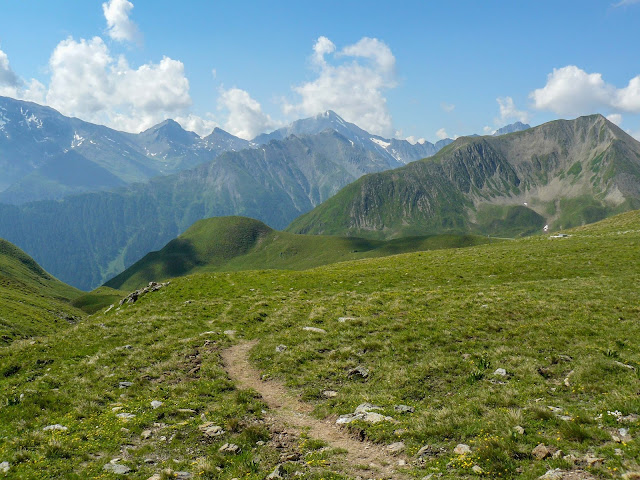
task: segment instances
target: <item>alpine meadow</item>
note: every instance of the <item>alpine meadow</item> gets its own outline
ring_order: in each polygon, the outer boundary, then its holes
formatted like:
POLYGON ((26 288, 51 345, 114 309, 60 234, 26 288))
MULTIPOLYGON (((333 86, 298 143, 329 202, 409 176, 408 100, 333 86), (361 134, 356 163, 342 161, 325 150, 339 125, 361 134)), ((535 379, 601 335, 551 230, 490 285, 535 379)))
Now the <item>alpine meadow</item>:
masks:
POLYGON ((0 7, 0 480, 406 480, 469 479, 576 480, 640 480, 640 70, 635 60, 640 39, 640 2, 589 0, 580 4, 539 2, 405 2, 397 9, 378 2, 189 2, 179 5, 131 0, 106 0, 101 4, 25 0, 0 7))

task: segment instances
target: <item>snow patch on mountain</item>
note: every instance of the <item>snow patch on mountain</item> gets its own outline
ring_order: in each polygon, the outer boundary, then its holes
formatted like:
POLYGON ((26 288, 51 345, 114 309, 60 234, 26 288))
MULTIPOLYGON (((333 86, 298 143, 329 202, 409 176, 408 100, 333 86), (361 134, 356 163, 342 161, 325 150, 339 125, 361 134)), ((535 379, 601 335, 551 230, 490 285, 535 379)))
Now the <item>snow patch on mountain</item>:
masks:
POLYGON ((372 137, 371 136, 370 140, 385 149, 391 145, 391 142, 386 142, 380 139, 379 139, 372 137))

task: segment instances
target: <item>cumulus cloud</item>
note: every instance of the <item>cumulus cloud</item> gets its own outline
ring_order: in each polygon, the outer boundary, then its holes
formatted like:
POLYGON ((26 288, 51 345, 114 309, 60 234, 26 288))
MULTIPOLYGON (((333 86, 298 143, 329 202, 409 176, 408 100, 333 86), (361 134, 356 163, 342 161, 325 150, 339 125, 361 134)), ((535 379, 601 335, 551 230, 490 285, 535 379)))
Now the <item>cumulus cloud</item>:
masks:
POLYGON ((136 132, 149 127, 169 117, 185 115, 192 102, 189 93, 189 82, 185 75, 182 62, 165 57, 157 64, 149 63, 132 69, 124 57, 113 58, 103 40, 99 36, 89 40, 76 40, 69 38, 59 43, 52 54, 49 63, 51 78, 46 95, 46 103, 66 115, 76 116, 92 122, 104 124, 122 130, 136 132))
POLYGON ((436 132, 436 136, 441 140, 444 139, 449 138, 449 136, 445 130, 445 128, 441 128, 436 132))
POLYGON ((241 138, 248 139, 252 139, 259 134, 279 126, 269 115, 263 113, 260 103, 253 99, 248 92, 238 88, 232 88, 227 90, 221 89, 218 101, 219 109, 225 109, 228 113, 228 117, 224 129, 241 138))
POLYGON ((640 113, 640 75, 631 79, 626 87, 618 88, 606 82, 601 73, 589 73, 575 66, 567 66, 559 69, 555 69, 548 76, 546 85, 542 88, 534 90, 530 96, 534 103, 534 107, 540 110, 549 110, 561 115, 582 115, 594 113, 601 110, 608 110, 615 112, 640 113))
POLYGON ((497 131, 493 128, 489 126, 484 126, 483 129, 483 133, 486 135, 491 135, 497 131))
POLYGON ((623 119, 621 114, 615 113, 607 116, 606 118, 613 123, 619 126, 621 125, 623 119))
POLYGON ((43 104, 45 88, 40 82, 34 79, 26 82, 17 75, 10 67, 8 55, 0 49, 0 95, 18 99, 31 101, 43 104))
POLYGON ((388 46, 378 39, 365 37, 357 42, 338 51, 335 45, 327 37, 319 37, 313 48, 312 63, 319 73, 315 80, 293 87, 294 92, 301 98, 298 103, 285 103, 283 109, 286 114, 312 115, 328 110, 334 110, 346 120, 355 123, 371 133, 387 136, 393 136, 392 120, 387 107, 387 101, 384 95, 385 91, 396 86, 395 71, 395 58, 388 46))
POLYGON ((413 145, 418 144, 424 144, 426 141, 427 140, 423 138, 419 138, 417 139, 413 136, 410 136, 405 138, 405 140, 406 140, 413 145))
POLYGON ((107 22, 107 34, 113 39, 119 41, 127 41, 131 42, 140 40, 141 36, 135 23, 129 17, 131 11, 134 7, 132 3, 127 0, 110 0, 102 4, 104 15, 107 22))
POLYGON ((7 54, 0 49, 0 87, 16 87, 20 85, 20 80, 18 76, 14 73, 9 64, 9 60, 7 54))
POLYGON ((508 96, 503 98, 497 98, 496 100, 499 105, 500 118, 495 121, 503 124, 511 122, 515 120, 525 123, 528 123, 529 116, 528 112, 517 109, 512 98, 508 96))

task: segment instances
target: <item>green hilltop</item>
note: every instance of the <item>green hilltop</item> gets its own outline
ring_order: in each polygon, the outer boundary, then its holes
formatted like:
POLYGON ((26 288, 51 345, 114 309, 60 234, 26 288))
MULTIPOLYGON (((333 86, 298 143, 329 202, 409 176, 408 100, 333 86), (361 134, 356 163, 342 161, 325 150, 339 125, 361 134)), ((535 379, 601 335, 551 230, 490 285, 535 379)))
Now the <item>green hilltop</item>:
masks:
POLYGON ((292 270, 301 270, 342 261, 385 256, 414 251, 471 246, 493 241, 485 237, 470 235, 437 235, 403 238, 390 241, 369 240, 360 238, 313 235, 300 235, 274 230, 258 220, 243 217, 231 216, 200 220, 159 251, 150 253, 122 273, 107 282, 104 286, 125 290, 133 290, 153 281, 160 281, 197 272, 279 269, 292 270))
POLYGON ((290 429, 270 430, 270 412, 254 391, 238 389, 225 370, 221 354, 237 341, 257 341, 248 358, 266 379, 275 379, 309 405, 310 415, 332 421, 366 403, 380 406, 379 414, 394 418, 374 424, 359 420, 340 428, 385 447, 402 441, 408 478, 488 478, 533 480, 556 468, 553 478, 593 479, 636 478, 640 471, 640 398, 638 394, 640 363, 640 300, 638 258, 640 243, 640 212, 634 211, 566 232, 566 237, 537 236, 464 248, 421 252, 332 264, 305 271, 204 272, 181 277, 135 302, 98 312, 70 328, 27 342, 15 342, 0 349, 0 462, 7 462, 7 479, 123 478, 112 471, 116 464, 129 469, 128 479, 175 478, 174 472, 186 472, 196 478, 262 480, 277 468, 281 477, 334 480, 357 477, 358 464, 345 469, 343 451, 290 429), (470 452, 461 456, 453 451, 459 443, 468 445, 470 452), (202 432, 213 424, 222 430, 213 437, 202 432), (397 405, 412 407, 414 412, 395 410, 397 405), (228 454, 229 443, 239 448, 228 454))
POLYGON ((0 310, 0 346, 15 339, 50 333, 59 328, 76 322, 84 316, 83 312, 72 306, 71 302, 83 293, 59 281, 46 272, 30 257, 10 242, 0 239, 0 310))
POLYGON ((624 211, 640 208, 640 143, 599 114, 568 121, 564 120, 553 121, 524 131, 496 137, 462 137, 433 156, 397 169, 367 175, 352 183, 310 212, 295 219, 286 230, 295 233, 346 235, 378 239, 448 232, 466 232, 513 237, 541 233, 546 225, 553 231, 593 222, 624 211))

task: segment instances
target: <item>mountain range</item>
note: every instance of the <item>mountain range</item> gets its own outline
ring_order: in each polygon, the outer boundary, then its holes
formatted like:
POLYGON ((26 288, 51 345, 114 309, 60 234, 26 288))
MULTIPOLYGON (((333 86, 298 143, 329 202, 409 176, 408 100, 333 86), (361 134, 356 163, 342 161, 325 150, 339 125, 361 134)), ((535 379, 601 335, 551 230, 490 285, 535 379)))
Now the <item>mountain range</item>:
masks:
POLYGON ((601 115, 593 115, 569 121, 560 120, 508 135, 460 138, 434 156, 392 171, 368 175, 351 184, 326 202, 294 221, 288 230, 297 233, 350 235, 371 238, 393 238, 401 236, 458 231, 507 236, 515 236, 560 229, 597 221, 614 213, 640 207, 640 143, 601 115))

